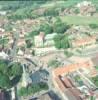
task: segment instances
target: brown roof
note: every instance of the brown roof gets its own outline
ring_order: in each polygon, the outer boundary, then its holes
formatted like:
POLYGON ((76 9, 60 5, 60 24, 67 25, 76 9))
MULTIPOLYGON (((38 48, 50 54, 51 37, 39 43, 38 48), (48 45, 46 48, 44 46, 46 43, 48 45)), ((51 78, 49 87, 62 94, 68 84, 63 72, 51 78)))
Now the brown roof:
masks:
POLYGON ((86 68, 90 68, 92 65, 91 61, 87 61, 83 62, 74 64, 71 64, 67 66, 63 67, 59 67, 53 70, 54 75, 57 76, 65 74, 71 72, 75 71, 80 68, 82 67, 86 68))
POLYGON ((96 41, 96 37, 94 36, 90 37, 88 37, 86 38, 73 40, 72 43, 77 46, 79 46, 89 44, 95 41, 96 41))
POLYGON ((56 77, 55 79, 56 83, 57 81, 58 87, 63 93, 65 91, 65 87, 59 77, 56 77))
POLYGON ((70 99, 68 100, 82 100, 80 98, 81 94, 80 91, 71 84, 71 80, 70 82, 66 76, 62 77, 64 78, 60 77, 61 76, 67 73, 72 72, 82 67, 89 69, 92 68, 93 62, 92 64, 91 60, 85 60, 87 61, 82 61, 79 63, 72 64, 64 67, 59 67, 53 70, 53 74, 52 72, 55 86, 58 86, 56 87, 70 99))
POLYGON ((71 88, 72 86, 72 85, 67 78, 68 77, 64 77, 62 80, 62 81, 64 84, 66 88, 71 88))

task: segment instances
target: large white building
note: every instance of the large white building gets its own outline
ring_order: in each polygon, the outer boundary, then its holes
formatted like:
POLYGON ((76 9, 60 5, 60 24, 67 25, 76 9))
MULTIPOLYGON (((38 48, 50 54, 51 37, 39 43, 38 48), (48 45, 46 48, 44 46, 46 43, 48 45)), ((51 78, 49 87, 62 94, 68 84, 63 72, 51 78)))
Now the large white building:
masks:
POLYGON ((54 33, 46 35, 44 41, 45 39, 44 46, 53 46, 54 44, 54 40, 52 39, 56 36, 54 35, 57 35, 57 33, 54 33))
POLYGON ((45 34, 41 32, 40 34, 34 37, 35 47, 44 47, 45 45, 45 47, 49 46, 53 46, 54 44, 54 40, 53 39, 55 35, 58 35, 55 33, 44 35, 45 34))

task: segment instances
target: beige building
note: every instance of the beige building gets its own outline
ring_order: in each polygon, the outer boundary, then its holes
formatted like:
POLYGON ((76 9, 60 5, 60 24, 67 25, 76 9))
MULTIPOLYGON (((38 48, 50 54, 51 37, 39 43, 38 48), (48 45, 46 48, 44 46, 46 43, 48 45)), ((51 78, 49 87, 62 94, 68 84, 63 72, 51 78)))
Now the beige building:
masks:
POLYGON ((97 43, 96 42, 96 37, 94 36, 90 37, 89 37, 78 39, 72 40, 72 47, 76 47, 85 46, 93 44, 97 43))

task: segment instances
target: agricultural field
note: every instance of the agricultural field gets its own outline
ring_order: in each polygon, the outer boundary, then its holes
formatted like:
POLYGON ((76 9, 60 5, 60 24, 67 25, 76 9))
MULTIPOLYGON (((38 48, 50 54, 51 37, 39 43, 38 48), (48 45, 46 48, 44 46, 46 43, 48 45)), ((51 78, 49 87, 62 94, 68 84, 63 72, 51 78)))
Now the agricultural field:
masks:
POLYGON ((97 17, 87 16, 76 16, 72 15, 74 16, 64 16, 60 18, 65 22, 69 24, 82 25, 96 24, 98 24, 98 18, 97 17))

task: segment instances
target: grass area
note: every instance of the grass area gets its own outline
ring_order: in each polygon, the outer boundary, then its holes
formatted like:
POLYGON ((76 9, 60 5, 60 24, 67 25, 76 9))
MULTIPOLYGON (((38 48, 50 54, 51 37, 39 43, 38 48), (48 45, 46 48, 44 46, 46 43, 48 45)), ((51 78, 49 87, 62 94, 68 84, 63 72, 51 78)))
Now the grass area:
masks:
POLYGON ((49 1, 51 2, 46 2, 46 4, 44 4, 40 7, 72 7, 76 4, 80 2, 82 2, 82 0, 69 0, 63 1, 64 0, 60 1, 51 1, 53 2, 49 1))
POLYGON ((52 60, 48 62, 48 66, 51 67, 55 68, 61 65, 61 61, 60 63, 59 61, 54 59, 55 60, 52 60))
POLYGON ((98 66, 95 67, 98 72, 98 66))
POLYGON ((41 83, 32 84, 27 87, 21 87, 18 91, 18 95, 21 96, 27 96, 33 94, 34 94, 43 90, 48 90, 49 87, 48 86, 46 83, 41 82, 41 83))
POLYGON ((84 25, 93 24, 97 24, 98 26, 98 18, 97 17, 89 16, 64 16, 60 18, 65 22, 69 24, 80 25, 84 25))

